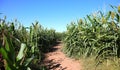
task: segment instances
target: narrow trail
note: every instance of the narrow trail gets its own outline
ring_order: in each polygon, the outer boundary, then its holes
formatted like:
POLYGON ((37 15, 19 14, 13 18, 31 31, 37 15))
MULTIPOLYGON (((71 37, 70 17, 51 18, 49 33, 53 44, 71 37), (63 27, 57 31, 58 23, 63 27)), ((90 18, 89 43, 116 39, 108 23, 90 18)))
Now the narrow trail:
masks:
POLYGON ((51 52, 45 54, 45 58, 44 63, 47 67, 49 70, 82 70, 81 66, 80 61, 77 61, 73 59, 66 57, 64 53, 61 51, 62 45, 63 44, 59 44, 53 47, 51 52))

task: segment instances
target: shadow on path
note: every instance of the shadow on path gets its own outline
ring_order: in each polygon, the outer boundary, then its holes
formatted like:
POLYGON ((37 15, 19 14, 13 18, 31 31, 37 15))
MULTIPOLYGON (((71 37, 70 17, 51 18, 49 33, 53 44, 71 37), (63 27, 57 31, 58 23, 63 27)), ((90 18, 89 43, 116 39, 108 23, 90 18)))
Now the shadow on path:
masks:
POLYGON ((48 70, 81 70, 81 66, 79 62, 80 61, 77 61, 73 59, 66 57, 65 55, 61 50, 62 46, 61 42, 57 42, 54 46, 51 47, 49 52, 45 53, 45 59, 43 61, 43 65, 45 65, 46 66, 48 70))
POLYGON ((57 51, 59 48, 54 46, 60 46, 61 42, 59 41, 58 41, 50 48, 49 52, 46 53, 48 53, 57 51))
MULTIPOLYGON (((44 65, 48 68, 46 69, 53 70, 64 70, 68 68, 66 67, 63 68, 60 63, 64 60, 62 59, 60 59, 56 61, 54 57, 53 59, 46 59, 43 61, 44 65)), ((47 57, 52 56, 60 53, 57 52, 60 51, 61 47, 57 47, 60 46, 61 46, 61 42, 59 41, 57 42, 56 42, 54 46, 50 48, 50 51, 46 53, 48 55, 45 55, 45 58, 49 58, 47 57)), ((56 55, 56 57, 57 57, 57 56, 56 55)))
POLYGON ((55 62, 54 59, 50 59, 52 60, 48 60, 44 62, 48 64, 46 64, 47 69, 52 70, 57 70, 55 69, 59 70, 63 70, 67 69, 67 67, 63 68, 60 63, 61 62, 55 62))

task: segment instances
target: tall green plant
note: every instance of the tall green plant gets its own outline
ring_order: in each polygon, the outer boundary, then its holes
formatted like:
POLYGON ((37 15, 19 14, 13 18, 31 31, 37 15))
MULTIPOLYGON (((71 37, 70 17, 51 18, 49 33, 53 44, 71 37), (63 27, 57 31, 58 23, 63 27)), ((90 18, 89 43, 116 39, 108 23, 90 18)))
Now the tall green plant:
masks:
POLYGON ((27 69, 29 66, 29 64, 34 57, 29 58, 25 58, 26 54, 25 54, 27 50, 26 44, 22 43, 21 42, 20 50, 19 51, 15 51, 15 45, 13 45, 14 41, 19 41, 14 37, 13 30, 14 32, 14 27, 13 22, 10 26, 6 25, 6 22, 2 23, 1 23, 0 27, 1 27, 0 31, 1 35, 0 40, 1 41, 0 46, 0 52, 2 55, 4 66, 6 70, 16 70, 27 69))
MULTIPOLYGON (((77 23, 78 24, 74 23, 74 22, 67 26, 66 36, 65 37, 63 41, 64 42, 64 46, 63 50, 68 56, 72 57, 81 58, 79 57, 84 57, 95 56, 97 61, 98 61, 98 64, 102 62, 107 59, 107 60, 109 59, 111 60, 113 58, 119 58, 120 54, 119 49, 120 51, 119 45, 120 47, 120 37, 119 39, 120 35, 120 18, 119 7, 118 5, 118 10, 114 11, 110 11, 106 14, 105 14, 100 11, 99 11, 95 14, 87 15, 87 16, 84 20, 80 19, 77 23)), ((113 59, 114 61, 116 60, 114 59, 113 59)))

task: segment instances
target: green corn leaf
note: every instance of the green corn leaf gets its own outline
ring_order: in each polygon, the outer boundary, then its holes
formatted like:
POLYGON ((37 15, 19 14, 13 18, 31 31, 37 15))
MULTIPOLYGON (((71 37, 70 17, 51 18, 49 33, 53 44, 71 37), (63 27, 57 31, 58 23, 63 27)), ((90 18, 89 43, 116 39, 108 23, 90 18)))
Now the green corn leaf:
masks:
POLYGON ((31 48, 31 52, 34 53, 35 52, 35 48, 34 44, 31 48))
POLYGON ((120 13, 120 4, 118 7, 118 13, 120 13))
POLYGON ((111 12, 112 11, 109 11, 106 17, 106 21, 107 20, 110 18, 111 12))
POLYGON ((15 60, 15 53, 13 45, 11 39, 6 37, 7 36, 4 36, 5 44, 5 50, 7 51, 9 59, 14 62, 15 60))
POLYGON ((93 21, 89 15, 87 15, 87 17, 92 24, 93 22, 93 21))
POLYGON ((0 52, 4 58, 4 59, 9 60, 8 53, 5 49, 6 48, 1 47, 0 50, 0 52))
POLYGON ((102 18, 103 16, 104 18, 104 15, 100 10, 99 12, 102 18))
POLYGON ((27 70, 31 70, 30 67, 27 67, 27 70))
POLYGON ((26 58, 25 65, 25 66, 29 66, 27 65, 33 60, 35 56, 33 54, 32 57, 27 59, 26 58))
POLYGON ((8 55, 9 53, 4 49, 6 48, 1 47, 0 50, 0 52, 5 60, 6 60, 5 69, 8 70, 13 70, 10 68, 15 68, 11 65, 13 64, 12 61, 11 61, 9 56, 8 55))
POLYGON ((119 14, 116 14, 116 19, 117 17, 116 21, 120 23, 120 18, 119 14))
POLYGON ((17 61, 21 60, 25 54, 24 53, 26 48, 26 44, 22 43, 20 49, 20 50, 17 56, 17 61))
POLYGON ((5 69, 8 70, 14 70, 7 64, 6 63, 5 69))
POLYGON ((4 35, 3 39, 5 40, 5 47, 6 51, 10 52, 10 48, 7 37, 4 35))

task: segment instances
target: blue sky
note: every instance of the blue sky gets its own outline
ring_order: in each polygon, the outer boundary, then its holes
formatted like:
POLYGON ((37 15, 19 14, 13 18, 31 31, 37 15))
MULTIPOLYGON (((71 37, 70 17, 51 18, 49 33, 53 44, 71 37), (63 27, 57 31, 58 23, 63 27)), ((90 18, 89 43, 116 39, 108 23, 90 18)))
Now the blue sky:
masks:
POLYGON ((52 28, 59 32, 65 31, 66 30, 66 26, 68 23, 69 25, 71 21, 76 21, 81 18, 85 17, 86 15, 98 10, 106 10, 110 8, 109 5, 109 4, 117 6, 120 4, 120 0, 0 0, 0 13, 4 13, 1 15, 0 16, 2 16, 6 15, 8 20, 11 21, 15 19, 16 19, 20 22, 25 26, 30 26, 32 22, 39 21, 40 24, 45 27, 50 28, 48 29, 52 28))

